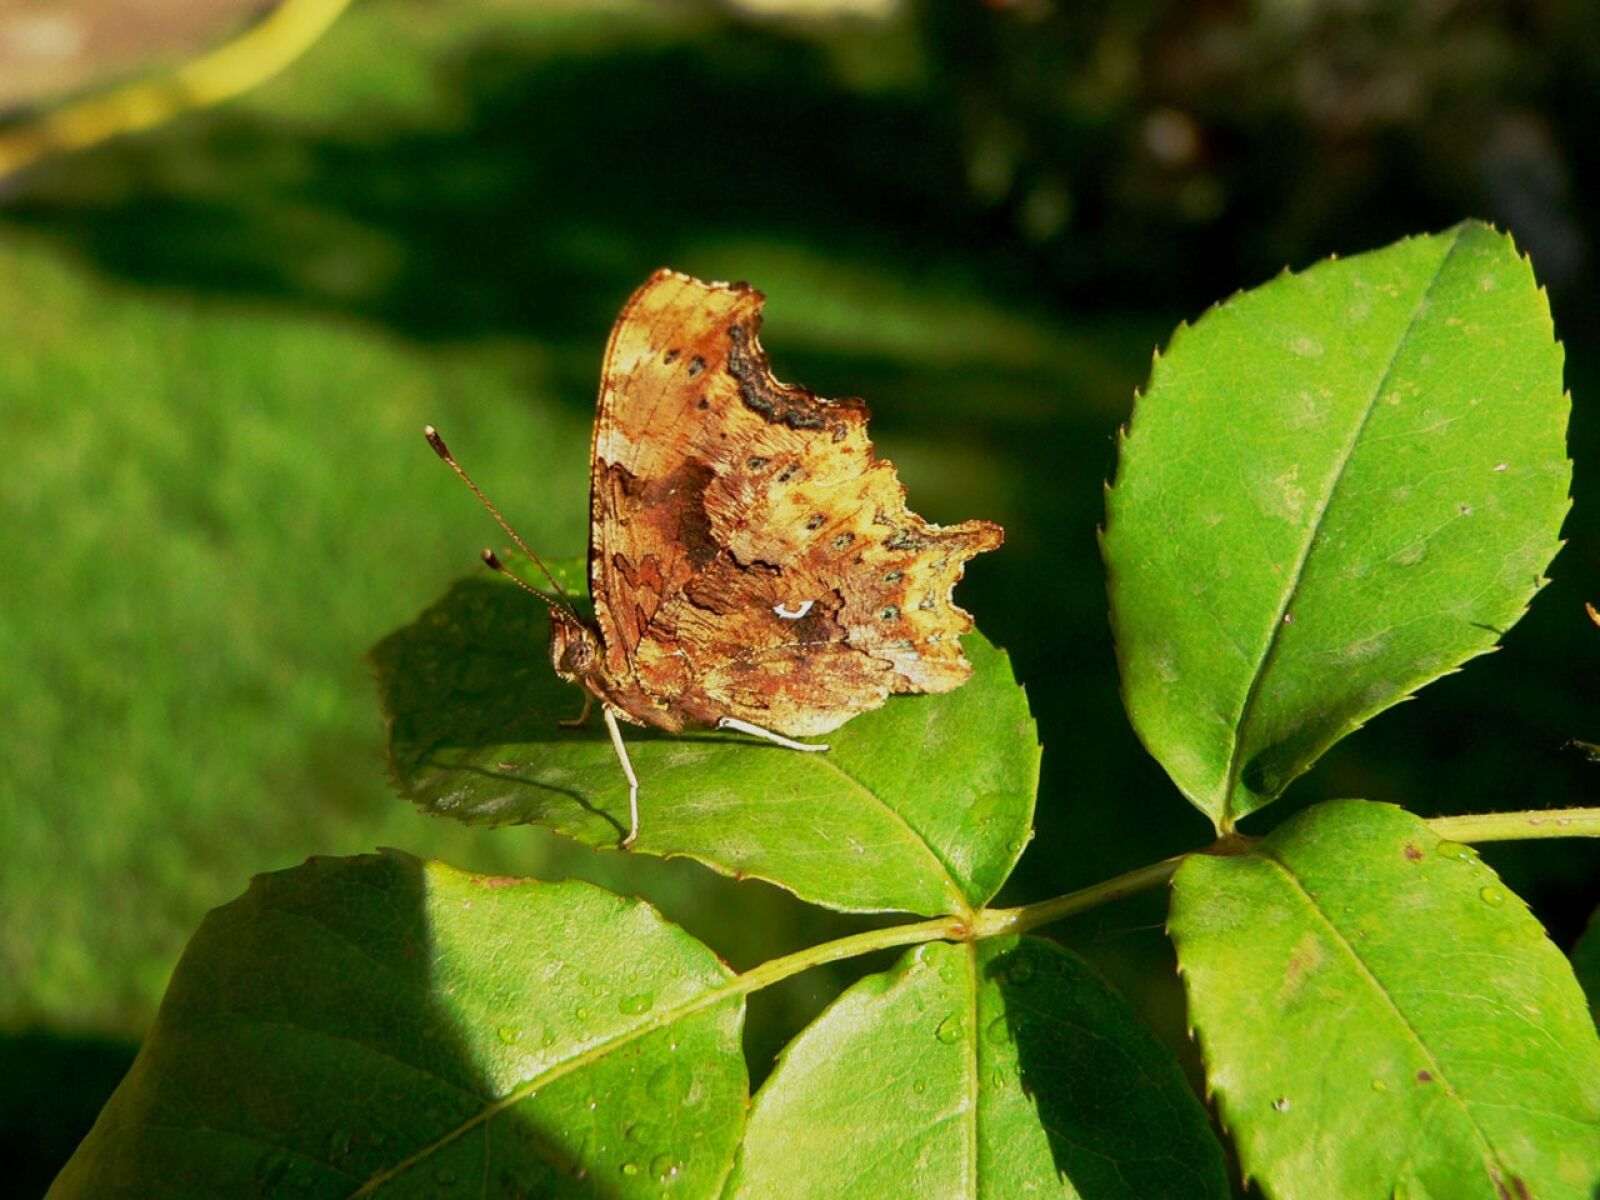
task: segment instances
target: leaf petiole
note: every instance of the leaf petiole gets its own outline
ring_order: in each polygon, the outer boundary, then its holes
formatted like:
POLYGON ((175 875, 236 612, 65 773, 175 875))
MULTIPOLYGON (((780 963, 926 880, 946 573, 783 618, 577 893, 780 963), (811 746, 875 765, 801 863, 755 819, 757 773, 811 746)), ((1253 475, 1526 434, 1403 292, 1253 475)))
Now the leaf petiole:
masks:
MULTIPOLYGON (((872 930, 816 945, 765 963, 740 975, 722 993, 750 994, 810 968, 880 950, 934 941, 977 941, 993 937, 1020 934, 1166 883, 1188 857, 1194 854, 1225 855, 1241 851, 1251 840, 1234 835, 1207 846, 1131 870, 1102 882, 1043 901, 1017 907, 981 909, 969 919, 950 916, 872 930)), ((1600 808, 1568 809, 1456 815, 1429 819, 1425 823, 1442 838, 1467 843, 1565 837, 1600 837, 1600 808)))

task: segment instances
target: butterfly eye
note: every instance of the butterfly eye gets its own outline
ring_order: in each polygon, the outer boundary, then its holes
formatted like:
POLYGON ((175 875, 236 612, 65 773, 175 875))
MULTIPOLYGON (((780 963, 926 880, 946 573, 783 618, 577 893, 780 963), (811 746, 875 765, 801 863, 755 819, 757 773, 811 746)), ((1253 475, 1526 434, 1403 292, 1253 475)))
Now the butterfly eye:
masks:
POLYGON ((561 670, 568 675, 579 676, 588 675, 594 663, 594 649, 588 638, 581 635, 567 644, 561 656, 561 670))

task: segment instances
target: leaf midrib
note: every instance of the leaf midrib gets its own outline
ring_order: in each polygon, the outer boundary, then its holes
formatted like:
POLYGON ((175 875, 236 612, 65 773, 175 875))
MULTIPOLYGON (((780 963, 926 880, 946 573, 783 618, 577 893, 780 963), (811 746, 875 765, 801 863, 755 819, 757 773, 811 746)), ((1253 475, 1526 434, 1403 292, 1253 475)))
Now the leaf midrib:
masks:
POLYGON ((535 1095, 544 1088, 634 1042, 724 1002, 739 999, 762 985, 753 981, 754 975, 731 975, 720 985, 596 1043, 527 1080, 444 1134, 394 1165, 372 1176, 349 1196, 348 1200, 375 1194, 379 1188, 411 1170, 437 1152, 474 1129, 535 1095))
POLYGON ((1370 393, 1361 417, 1342 451, 1331 482, 1313 516, 1269 630, 1267 644, 1256 665, 1235 725, 1221 807, 1222 828, 1231 830, 1234 820, 1234 807, 1243 767, 1241 755, 1246 733, 1285 627, 1285 618, 1304 581, 1318 537, 1381 396, 1401 354, 1417 328, 1433 292, 1464 237, 1464 226, 1453 229, 1451 242, 1419 296, 1404 329, 1370 393))
POLYGON ((1320 921, 1336 944, 1341 948, 1428 1062, 1431 1074, 1442 1090, 1442 1097, 1446 1102, 1453 1101, 1467 1123, 1484 1147, 1486 1155, 1505 1172, 1507 1178, 1515 1177, 1512 1168, 1502 1160, 1498 1150, 1458 1090, 1447 1081, 1444 1070, 1431 1048, 1357 949, 1322 908, 1294 871, 1273 852, 1263 850, 1259 858, 1278 871, 1303 899, 1306 907, 1320 921))

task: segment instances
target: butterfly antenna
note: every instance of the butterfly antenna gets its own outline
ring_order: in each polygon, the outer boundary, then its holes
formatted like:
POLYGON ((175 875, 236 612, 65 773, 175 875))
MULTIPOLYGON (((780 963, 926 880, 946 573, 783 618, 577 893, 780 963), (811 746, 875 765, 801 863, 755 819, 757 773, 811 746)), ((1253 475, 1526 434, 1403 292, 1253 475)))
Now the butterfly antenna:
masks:
POLYGON ((504 576, 523 590, 538 599, 553 610, 559 610, 563 607, 555 598, 537 589, 510 570, 492 549, 486 548, 480 553, 484 563, 492 570, 504 576))
POLYGON ((433 426, 428 425, 423 428, 426 439, 435 452, 468 487, 515 544, 539 569, 560 597, 560 601, 556 602, 515 575, 488 549, 482 554, 487 565, 510 578, 548 604, 563 605, 575 617, 579 616, 571 599, 543 562, 511 526, 475 482, 454 458, 445 442, 433 426))

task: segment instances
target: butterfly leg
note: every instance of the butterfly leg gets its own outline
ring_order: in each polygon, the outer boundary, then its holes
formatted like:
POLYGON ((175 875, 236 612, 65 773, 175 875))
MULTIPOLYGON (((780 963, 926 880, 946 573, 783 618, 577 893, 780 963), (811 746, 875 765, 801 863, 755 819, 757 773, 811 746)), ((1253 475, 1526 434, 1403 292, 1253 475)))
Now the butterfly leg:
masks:
POLYGON ((723 717, 718 720, 716 727, 720 730, 731 730, 755 736, 793 750, 808 752, 825 752, 830 748, 824 744, 811 744, 799 742, 734 717, 723 717))
POLYGON ((594 694, 585 689, 583 709, 578 717, 569 719, 559 719, 557 723, 559 727, 571 729, 581 728, 585 726, 590 716, 594 700, 594 694))
POLYGON ((609 705, 603 705, 604 718, 612 743, 629 786, 630 830, 620 843, 619 848, 626 849, 632 845, 639 831, 638 780, 624 745, 620 729, 613 711, 609 705))

